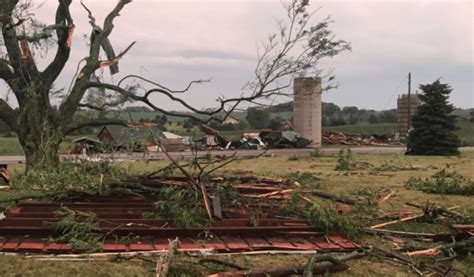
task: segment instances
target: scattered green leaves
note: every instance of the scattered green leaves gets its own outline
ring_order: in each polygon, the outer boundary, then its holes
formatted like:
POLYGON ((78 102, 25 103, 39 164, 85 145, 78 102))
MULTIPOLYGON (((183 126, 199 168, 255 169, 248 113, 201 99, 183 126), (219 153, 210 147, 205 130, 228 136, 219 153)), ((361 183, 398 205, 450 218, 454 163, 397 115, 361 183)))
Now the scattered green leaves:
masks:
POLYGON ((412 189, 418 190, 426 193, 439 194, 466 195, 474 195, 474 182, 467 178, 454 171, 448 171, 446 168, 439 171, 429 178, 424 179, 417 177, 412 177, 405 183, 407 188, 412 189))
POLYGON ((160 192, 160 198, 163 199, 154 203, 155 211, 150 213, 145 213, 144 218, 150 218, 173 219, 173 225, 176 227, 181 227, 183 228, 203 226, 209 223, 206 213, 204 210, 204 204, 201 197, 194 191, 182 189, 174 187, 163 187, 160 192))
POLYGON ((101 236, 98 232, 98 228, 97 223, 94 222, 95 214, 91 212, 83 212, 72 210, 66 207, 63 207, 55 213, 62 219, 52 224, 52 226, 62 235, 54 241, 68 244, 72 249, 84 252, 96 252, 102 248, 102 244, 100 240, 101 236))
POLYGON ((297 172, 292 172, 284 176, 291 183, 297 182, 304 185, 310 185, 313 187, 311 188, 316 188, 320 186, 320 178, 313 173, 309 172, 303 172, 295 171, 297 172))
POLYGON ((319 227, 323 232, 328 233, 334 233, 332 232, 342 233, 353 239, 359 238, 363 233, 363 229, 361 224, 359 220, 355 216, 348 213, 340 214, 335 211, 335 210, 328 207, 321 207, 316 205, 312 205, 306 213, 306 217, 308 221, 311 225, 319 227))
POLYGON ((117 182, 125 177, 125 171, 108 161, 102 161, 95 163, 84 161, 73 162, 71 161, 65 161, 60 163, 58 167, 46 170, 42 169, 31 169, 19 178, 18 182, 14 182, 18 188, 27 189, 36 189, 60 195, 72 191, 77 191, 91 193, 96 193, 100 192, 109 184, 117 182))
POLYGON ((350 148, 342 148, 339 152, 337 162, 336 160, 336 165, 335 170, 340 171, 348 171, 364 169, 371 167, 373 167, 373 165, 369 163, 365 162, 359 162, 355 160, 353 156, 350 148))

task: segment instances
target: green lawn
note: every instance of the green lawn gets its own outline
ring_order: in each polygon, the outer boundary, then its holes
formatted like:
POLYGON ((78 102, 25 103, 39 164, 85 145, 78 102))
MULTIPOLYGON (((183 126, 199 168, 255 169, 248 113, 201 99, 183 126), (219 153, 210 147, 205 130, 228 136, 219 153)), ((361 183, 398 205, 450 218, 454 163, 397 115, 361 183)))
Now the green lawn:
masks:
POLYGON ((19 155, 23 153, 23 151, 19 142, 17 138, 16 137, 8 138, 0 137, 0 155, 19 155))
MULTIPOLYGON (((19 142, 17 138, 15 137, 11 137, 6 138, 4 137, 0 137, 0 156, 18 155, 22 155, 23 151, 19 142)), ((65 153, 72 148, 73 143, 71 141, 79 136, 73 136, 71 137, 67 137, 60 146, 60 149, 61 153, 65 153)))

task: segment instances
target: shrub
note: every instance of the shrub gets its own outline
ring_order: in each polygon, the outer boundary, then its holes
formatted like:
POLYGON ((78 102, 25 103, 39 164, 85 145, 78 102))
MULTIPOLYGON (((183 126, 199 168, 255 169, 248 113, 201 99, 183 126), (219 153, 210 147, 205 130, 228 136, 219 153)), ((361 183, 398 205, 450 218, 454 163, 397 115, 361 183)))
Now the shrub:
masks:
POLYGON ((335 170, 341 171, 345 171, 354 170, 356 169, 356 162, 355 162, 350 149, 344 149, 344 148, 339 151, 338 158, 336 164, 335 170))

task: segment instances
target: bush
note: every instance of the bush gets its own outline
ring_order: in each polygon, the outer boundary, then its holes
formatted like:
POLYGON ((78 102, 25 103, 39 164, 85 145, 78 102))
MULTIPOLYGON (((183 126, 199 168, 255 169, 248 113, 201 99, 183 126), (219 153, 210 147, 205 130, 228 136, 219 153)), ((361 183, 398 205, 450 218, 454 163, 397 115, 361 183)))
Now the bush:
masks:
POLYGON ((342 171, 356 170, 356 163, 353 158, 352 153, 350 149, 342 149, 339 151, 338 158, 336 164, 335 170, 342 171))

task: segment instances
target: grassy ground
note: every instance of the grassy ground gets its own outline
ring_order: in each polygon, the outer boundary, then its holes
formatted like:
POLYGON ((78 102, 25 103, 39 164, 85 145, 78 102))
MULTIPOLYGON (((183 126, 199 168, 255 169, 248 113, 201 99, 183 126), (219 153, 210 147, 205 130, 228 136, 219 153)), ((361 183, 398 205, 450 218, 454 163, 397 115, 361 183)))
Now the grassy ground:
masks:
MULTIPOLYGON (((399 170, 387 172, 376 172, 372 169, 367 169, 348 172, 335 171, 337 157, 331 156, 312 158, 264 157, 257 160, 248 160, 238 161, 220 170, 219 174, 230 174, 240 171, 253 171, 256 175, 279 177, 295 171, 314 173, 321 178, 320 188, 335 194, 350 195, 354 192, 361 189, 375 189, 388 188, 396 191, 396 196, 380 206, 383 211, 416 210, 405 205, 408 200, 422 204, 428 201, 439 203, 446 207, 453 206, 460 206, 459 211, 469 208, 474 207, 474 197, 470 196, 426 194, 418 191, 409 190, 404 187, 404 182, 413 176, 422 177, 428 177, 443 168, 448 167, 469 178, 474 179, 474 152, 467 152, 458 157, 416 157, 399 154, 354 154, 355 161, 369 163, 376 166, 386 163, 400 167, 413 166, 417 170, 399 170)), ((9 257, 0 255, 0 276, 65 276, 70 275, 93 276, 154 276, 150 269, 154 267, 154 260, 150 258, 151 262, 138 261, 78 262, 44 262, 27 260, 22 257, 9 257)), ((417 276, 406 267, 402 267, 375 258, 365 259, 348 262, 351 268, 347 271, 333 276, 417 276)), ((246 256, 225 256, 220 258, 247 267, 267 267, 289 265, 302 265, 308 262, 308 257, 299 255, 272 255, 246 256)), ((180 255, 173 264, 173 276, 200 276, 204 274, 226 269, 222 267, 205 268, 197 263, 198 259, 180 255)), ((167 161, 153 161, 151 162, 124 162, 119 164, 131 172, 149 172, 165 166, 167 161)), ((433 231, 433 227, 409 223, 392 227, 401 230, 433 231)), ((474 277, 474 259, 454 261, 454 266, 470 272, 474 277)), ((13 190, 0 192, 0 200, 25 192, 13 190)), ((358 243, 383 244, 382 240, 364 236, 358 243)), ((22 165, 16 165, 11 167, 13 175, 17 175, 24 169, 22 165)), ((313 201, 317 203, 324 203, 322 199, 313 196, 313 201)), ((386 247, 393 246, 386 243, 386 247)))
POLYGON ((7 137, 9 138, 4 137, 0 137, 0 155, 19 155, 23 154, 23 151, 19 142, 17 138, 15 137, 7 137))

